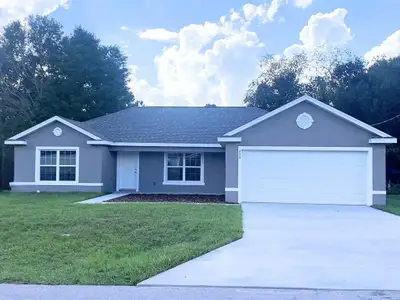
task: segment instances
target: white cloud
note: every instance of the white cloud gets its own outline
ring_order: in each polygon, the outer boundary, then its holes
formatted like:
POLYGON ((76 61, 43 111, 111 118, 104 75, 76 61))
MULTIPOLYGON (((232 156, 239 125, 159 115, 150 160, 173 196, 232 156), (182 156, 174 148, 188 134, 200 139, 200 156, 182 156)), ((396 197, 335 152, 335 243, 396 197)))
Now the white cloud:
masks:
MULTIPOLYGON (((136 65, 130 65, 129 68, 130 73, 128 86, 130 90, 134 92, 135 98, 138 100, 145 100, 145 105, 158 105, 157 101, 162 97, 162 93, 157 87, 153 87, 144 79, 139 79, 137 73, 139 69, 136 65)), ((167 103, 166 101, 165 105, 172 105, 172 103, 167 103)))
POLYGON ((277 14, 278 10, 279 9, 281 5, 285 4, 285 1, 283 0, 272 0, 272 1, 267 11, 267 19, 270 21, 274 21, 275 15, 277 14))
POLYGON ((366 53, 365 53, 364 57, 367 61, 371 62, 375 59, 380 57, 384 57, 391 58, 396 57, 400 55, 400 29, 389 36, 378 46, 373 47, 371 50, 366 53))
POLYGON ((36 14, 47 15, 51 13, 60 7, 68 8, 68 0, 0 0, 0 26, 4 26, 9 22, 13 20, 21 20, 30 15, 31 14, 36 14))
POLYGON ((126 26, 120 26, 120 30, 126 31, 130 29, 126 26))
POLYGON ((324 48, 328 49, 334 47, 339 47, 344 45, 353 38, 350 28, 345 24, 345 18, 347 14, 347 10, 343 8, 338 8, 333 11, 325 14, 321 13, 316 14, 310 17, 307 25, 300 31, 299 38, 302 44, 295 44, 287 48, 284 52, 285 55, 291 55, 303 51, 309 51, 318 48, 324 48))
POLYGON ((253 5, 255 4, 248 3, 243 6, 243 11, 245 20, 249 22, 258 17, 263 22, 271 22, 275 20, 275 16, 277 13, 281 5, 287 3, 287 0, 272 0, 269 6, 266 3, 258 5, 253 5))
POLYGON ((168 30, 162 28, 159 28, 155 29, 149 29, 142 32, 138 34, 141 39, 153 40, 158 41, 166 41, 177 40, 179 36, 177 32, 168 31, 168 30))
POLYGON ((312 4, 313 0, 294 0, 294 5, 301 8, 306 8, 312 4))
POLYGON ((157 83, 153 86, 147 81, 139 78, 138 74, 140 70, 133 68, 130 86, 137 98, 144 101, 146 105, 204 105, 208 103, 214 103, 218 105, 241 104, 242 100, 249 81, 256 75, 258 58, 257 56, 258 48, 263 45, 259 40, 256 33, 248 29, 253 20, 258 19, 262 21, 266 12, 256 7, 254 16, 245 16, 233 10, 226 16, 221 17, 219 22, 205 22, 201 24, 191 24, 183 27, 176 34, 164 29, 148 30, 141 34, 141 39, 146 32, 146 37, 157 40, 173 40, 174 44, 163 49, 161 53, 154 58, 154 62, 157 74, 157 83))
MULTIPOLYGON (((233 10, 231 11, 230 20, 233 21, 240 20, 241 18, 240 14, 233 10)), ((225 18, 225 16, 221 17, 224 18, 225 18)), ((220 21, 223 22, 225 21, 220 21)))
POLYGON ((204 105, 208 103, 214 103, 218 105, 241 105, 250 80, 256 78, 259 73, 258 65, 260 50, 264 45, 259 39, 257 33, 251 29, 254 23, 265 23, 275 21, 279 9, 283 4, 287 4, 289 0, 272 0, 269 5, 265 4, 255 5, 250 3, 246 4, 238 12, 232 9, 225 15, 220 17, 218 22, 211 22, 207 21, 201 24, 189 24, 183 27, 177 32, 172 32, 162 28, 154 29, 149 29, 139 34, 139 38, 161 41, 168 41, 174 44, 165 46, 162 50, 154 59, 154 64, 156 71, 155 83, 151 83, 140 76, 140 71, 136 66, 131 66, 131 78, 130 87, 138 100, 142 100, 147 105, 204 105))

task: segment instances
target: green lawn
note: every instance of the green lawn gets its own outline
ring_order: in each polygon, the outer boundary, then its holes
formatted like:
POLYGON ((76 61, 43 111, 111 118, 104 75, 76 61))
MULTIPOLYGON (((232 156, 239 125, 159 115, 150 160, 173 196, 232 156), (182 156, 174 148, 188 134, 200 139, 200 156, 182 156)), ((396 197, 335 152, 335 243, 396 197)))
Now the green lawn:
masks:
POLYGON ((56 284, 87 284, 132 285, 142 280, 239 238, 242 236, 241 213, 240 207, 231 205, 161 204, 126 204, 90 205, 74 204, 74 202, 95 196, 81 193, 61 194, 13 194, 0 192, 0 282, 56 284))
POLYGON ((389 212, 393 214, 400 215, 400 195, 388 195, 387 198, 387 205, 385 206, 377 206, 376 208, 389 212))

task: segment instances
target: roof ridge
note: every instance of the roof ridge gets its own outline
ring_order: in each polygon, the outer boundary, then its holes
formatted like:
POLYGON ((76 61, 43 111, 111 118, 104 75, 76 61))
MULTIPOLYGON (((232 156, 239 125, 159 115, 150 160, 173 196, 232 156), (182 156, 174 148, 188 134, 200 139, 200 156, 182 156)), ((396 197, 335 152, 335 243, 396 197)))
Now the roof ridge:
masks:
POLYGON ((121 110, 111 113, 100 116, 81 122, 79 123, 86 124, 87 124, 92 121, 97 120, 104 117, 113 115, 124 112, 125 111, 136 109, 163 108, 178 108, 197 109, 201 108, 208 109, 243 109, 248 108, 260 110, 264 111, 263 109, 253 106, 218 106, 214 107, 198 106, 130 106, 132 107, 125 108, 121 110))

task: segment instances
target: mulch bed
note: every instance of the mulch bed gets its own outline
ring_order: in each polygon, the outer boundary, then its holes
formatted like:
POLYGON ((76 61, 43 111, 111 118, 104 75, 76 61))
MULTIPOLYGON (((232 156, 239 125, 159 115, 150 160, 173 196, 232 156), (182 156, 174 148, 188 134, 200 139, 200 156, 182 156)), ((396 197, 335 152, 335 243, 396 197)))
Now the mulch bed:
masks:
POLYGON ((196 203, 221 203, 226 204, 224 195, 193 195, 195 194, 186 195, 162 194, 131 194, 106 201, 104 202, 173 202, 196 203))

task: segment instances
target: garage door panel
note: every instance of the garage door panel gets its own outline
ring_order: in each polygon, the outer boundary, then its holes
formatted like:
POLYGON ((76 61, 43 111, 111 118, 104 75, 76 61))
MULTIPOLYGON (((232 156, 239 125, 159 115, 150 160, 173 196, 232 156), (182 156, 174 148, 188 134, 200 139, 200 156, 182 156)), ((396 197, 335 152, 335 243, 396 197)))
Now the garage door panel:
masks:
POLYGON ((260 202, 299 203, 334 204, 366 204, 366 188, 367 182, 366 178, 367 152, 337 151, 248 151, 242 150, 241 161, 241 201, 260 202))

